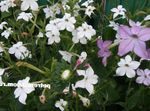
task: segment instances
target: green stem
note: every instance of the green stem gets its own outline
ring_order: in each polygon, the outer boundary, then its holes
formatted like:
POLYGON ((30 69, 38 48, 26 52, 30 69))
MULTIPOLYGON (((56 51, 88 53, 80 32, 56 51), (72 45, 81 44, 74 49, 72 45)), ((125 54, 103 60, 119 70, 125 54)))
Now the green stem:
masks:
POLYGON ((22 62, 20 61, 15 64, 19 67, 21 66, 26 67, 30 69, 34 70, 44 75, 45 75, 46 72, 38 68, 33 65, 26 62, 22 62))

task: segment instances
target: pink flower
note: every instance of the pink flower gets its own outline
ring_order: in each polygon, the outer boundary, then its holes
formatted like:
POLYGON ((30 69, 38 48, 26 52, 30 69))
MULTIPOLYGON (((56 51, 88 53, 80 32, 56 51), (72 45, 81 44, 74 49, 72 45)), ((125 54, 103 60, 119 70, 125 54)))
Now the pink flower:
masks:
POLYGON ((147 69, 143 70, 139 69, 138 71, 137 69, 137 74, 138 76, 136 80, 137 83, 147 85, 145 86, 149 86, 150 84, 150 70, 147 69))
POLYGON ((107 59, 111 54, 110 50, 109 52, 109 47, 111 44, 113 42, 108 40, 104 41, 102 39, 98 39, 100 40, 97 40, 97 45, 100 50, 98 52, 98 56, 103 58, 102 61, 103 65, 106 66, 107 64, 107 59))
POLYGON ((130 27, 123 25, 119 26, 119 28, 117 34, 118 32, 119 37, 121 40, 119 45, 119 49, 118 54, 120 56, 122 56, 128 53, 128 52, 132 52, 132 51, 137 55, 140 57, 144 57, 146 54, 147 53, 146 48, 146 44, 145 42, 149 40, 150 40, 150 28, 146 28, 139 26, 134 26, 130 27))

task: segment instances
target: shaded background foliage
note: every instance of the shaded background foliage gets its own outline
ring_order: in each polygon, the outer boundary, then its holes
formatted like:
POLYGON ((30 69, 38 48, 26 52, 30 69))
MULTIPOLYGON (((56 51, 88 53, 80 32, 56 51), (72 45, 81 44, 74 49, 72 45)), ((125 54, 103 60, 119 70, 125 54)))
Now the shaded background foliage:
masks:
MULTIPOLYGON (((140 85, 136 84, 134 79, 128 79, 125 77, 114 77, 115 73, 116 65, 120 58, 116 56, 117 48, 112 49, 113 55, 109 60, 108 67, 104 68, 99 58, 97 58, 97 53, 98 49, 96 47, 96 42, 88 42, 87 46, 77 45, 74 50, 81 50, 80 51, 85 50, 88 54, 88 60, 91 64, 94 69, 95 73, 99 76, 100 82, 95 86, 96 93, 90 97, 91 102, 91 106, 88 108, 82 107, 82 103, 78 100, 79 98, 74 99, 69 95, 65 97, 67 99, 70 106, 68 111, 150 111, 150 91, 147 87, 140 85)), ((103 39, 107 39, 114 40, 115 38, 115 33, 112 29, 108 27, 109 21, 111 19, 112 15, 110 11, 111 8, 115 7, 120 4, 124 6, 127 10, 128 16, 135 21, 143 19, 147 14, 150 14, 150 0, 95 0, 95 5, 97 9, 95 13, 90 20, 87 18, 88 23, 93 25, 94 28, 97 29, 97 36, 102 35, 103 39)), ((48 92, 48 100, 44 105, 40 103, 37 95, 40 95, 42 90, 37 91, 28 96, 28 105, 25 106, 20 104, 14 97, 13 92, 12 94, 13 89, 11 89, 4 87, 0 87, 0 111, 53 111, 58 110, 54 106, 56 100, 63 96, 52 91, 48 92)), ((54 86, 56 86, 57 90, 62 90, 62 85, 66 86, 68 83, 59 82, 61 81, 57 74, 60 73, 61 68, 62 69, 74 67, 62 62, 56 62, 55 66, 57 66, 55 70, 57 70, 51 75, 56 79, 52 80, 54 86)), ((39 67, 43 64, 48 67, 46 68, 51 68, 51 64, 45 64, 49 62, 44 62, 48 56, 38 61, 34 61, 38 63, 39 67)), ((39 50, 39 55, 41 52, 50 55, 58 56, 56 52, 48 51, 52 53, 49 53, 42 50, 39 50)), ((39 5, 46 5, 48 1, 44 0, 39 0, 39 5)), ((59 45, 58 47, 54 47, 50 49, 48 47, 47 50, 51 50, 55 48, 57 52, 61 46, 62 50, 64 46, 59 45)), ((1 20, 6 17, 8 17, 11 15, 4 13, 6 14, 1 14, 1 20)), ((150 63, 144 63, 143 66, 144 67, 150 68, 150 63)), ((41 76, 34 75, 32 78, 41 79, 41 76)), ((117 21, 120 23, 127 23, 127 21, 117 21)), ((26 69, 25 73, 32 72, 32 71, 26 69)), ((54 58, 49 61, 56 61, 54 58)), ((15 75, 14 77, 11 81, 15 80, 15 75)), ((65 47, 70 47, 69 45, 65 47)))

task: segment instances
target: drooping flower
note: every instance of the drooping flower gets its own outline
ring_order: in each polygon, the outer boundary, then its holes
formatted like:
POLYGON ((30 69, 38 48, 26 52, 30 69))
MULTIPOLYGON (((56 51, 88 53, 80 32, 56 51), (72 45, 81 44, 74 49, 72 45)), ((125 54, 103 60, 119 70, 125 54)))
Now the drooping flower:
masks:
POLYGON ((14 92, 15 98, 19 98, 19 102, 23 103, 21 104, 26 104, 27 94, 29 94, 35 90, 35 88, 33 87, 34 86, 29 83, 30 77, 26 77, 25 79, 21 80, 19 80, 17 84, 18 84, 18 86, 14 92))
POLYGON ((66 51, 59 50, 59 52, 62 56, 63 59, 68 62, 71 63, 71 59, 73 55, 73 54, 70 53, 66 51))
POLYGON ((94 93, 94 85, 98 83, 98 76, 96 74, 95 75, 93 70, 90 66, 88 69, 84 70, 77 70, 78 75, 80 76, 84 76, 85 77, 81 80, 76 82, 75 87, 76 88, 84 88, 88 91, 90 95, 94 93))
POLYGON ((75 28, 74 23, 75 25, 76 21, 75 17, 71 16, 71 14, 67 13, 66 12, 62 19, 60 19, 60 22, 58 24, 59 29, 62 30, 66 29, 66 30, 70 32, 74 30, 75 28))
POLYGON ((128 55, 124 58, 126 59, 122 59, 122 57, 118 63, 118 67, 119 66, 116 71, 116 75, 119 76, 124 76, 126 73, 126 75, 128 78, 132 78, 135 77, 136 74, 135 71, 140 65, 140 62, 136 61, 133 61, 130 55, 128 55))
MULTIPOLYGON (((81 4, 81 6, 89 7, 88 6, 95 1, 92 0, 88 0, 81 4)), ((82 0, 78 1, 81 2, 81 1, 82 0)))
POLYGON ((143 70, 139 69, 137 71, 138 78, 137 76, 136 82, 140 84, 145 84, 143 85, 149 86, 150 84, 150 70, 148 69, 143 70))
POLYGON ((47 7, 43 9, 44 13, 45 13, 46 19, 50 17, 53 17, 51 18, 55 17, 56 14, 60 14, 60 8, 58 4, 57 3, 51 6, 47 6, 47 7))
POLYGON ((80 95, 79 96, 79 97, 85 107, 89 107, 90 105, 90 100, 87 98, 80 95))
POLYGON ((64 111, 66 106, 67 106, 68 102, 63 100, 63 99, 58 100, 60 101, 56 101, 55 106, 55 107, 61 109, 59 110, 64 111))
POLYGON ((14 54, 17 59, 22 59, 22 60, 26 58, 27 57, 31 58, 31 52, 24 46, 22 42, 18 41, 20 42, 18 42, 11 47, 9 48, 9 52, 10 54, 14 54))
POLYGON ((85 11, 85 14, 89 16, 90 18, 91 16, 91 14, 95 13, 93 12, 96 8, 93 6, 88 6, 85 11))
POLYGON ((36 11, 38 11, 39 5, 38 7, 37 0, 20 0, 22 1, 21 6, 21 10, 24 11, 29 10, 27 9, 31 8, 31 10, 36 11))
POLYGON ((87 56, 87 53, 85 52, 81 52, 81 54, 76 62, 76 65, 74 69, 75 69, 86 60, 87 56))
POLYGON ((1 33, 1 36, 5 37, 7 40, 12 33, 13 33, 12 28, 6 28, 8 29, 4 30, 5 31, 1 33))
POLYGON ((124 9, 122 5, 118 5, 117 8, 112 8, 111 10, 114 14, 113 15, 113 19, 117 17, 119 15, 121 15, 123 19, 124 17, 125 19, 125 14, 126 10, 125 7, 124 9))
POLYGON ((3 21, 0 25, 0 30, 4 30, 3 29, 6 24, 8 24, 8 23, 4 21, 4 23, 3 21))
POLYGON ((109 27, 112 27, 113 29, 113 30, 117 31, 119 26, 119 24, 114 22, 115 21, 109 21, 110 25, 109 23, 109 27))
POLYGON ((28 22, 29 20, 33 18, 33 17, 32 13, 21 12, 17 18, 17 20, 22 19, 28 22))
POLYGON ((144 19, 145 21, 150 20, 150 15, 147 15, 144 19))
POLYGON ((139 26, 135 26, 129 27, 124 25, 120 25, 122 26, 119 26, 118 33, 117 31, 118 36, 120 39, 119 48, 118 55, 121 56, 125 55, 126 54, 131 51, 132 53, 132 51, 137 55, 140 57, 143 57, 145 55, 146 51, 146 44, 145 42, 149 40, 150 40, 150 28, 146 28, 139 26))
POLYGON ((105 67, 107 64, 107 59, 111 54, 110 50, 109 52, 109 47, 111 44, 113 42, 108 40, 104 41, 102 39, 98 39, 97 41, 97 45, 100 50, 98 52, 98 56, 101 57, 102 57, 102 62, 105 67))

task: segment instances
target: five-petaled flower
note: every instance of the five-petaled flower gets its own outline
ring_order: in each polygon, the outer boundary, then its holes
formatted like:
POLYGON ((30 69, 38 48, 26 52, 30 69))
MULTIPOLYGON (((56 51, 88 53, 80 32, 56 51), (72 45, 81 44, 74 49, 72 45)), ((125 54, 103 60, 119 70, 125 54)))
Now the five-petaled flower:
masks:
POLYGON ((135 77, 136 74, 135 71, 140 65, 140 62, 136 61, 133 61, 130 55, 128 55, 124 58, 126 59, 122 59, 122 57, 118 63, 118 67, 119 66, 116 71, 116 75, 119 76, 124 76, 126 73, 126 75, 128 78, 132 78, 135 77))
POLYGON ((63 99, 58 100, 60 101, 56 101, 55 106, 55 107, 61 109, 59 110, 64 111, 66 106, 67 106, 68 102, 63 100, 63 99))
POLYGON ((85 77, 81 80, 76 82, 75 87, 76 88, 84 88, 88 91, 90 95, 94 93, 94 86, 93 85, 98 83, 98 76, 96 74, 95 75, 93 70, 92 67, 87 68, 89 69, 83 70, 77 70, 78 75, 80 76, 84 76, 85 77))
POLYGON ((26 77, 25 79, 21 80, 19 80, 17 84, 18 84, 18 86, 14 92, 15 98, 19 98, 19 102, 23 103, 21 104, 26 104, 27 94, 29 94, 35 90, 35 89, 32 84, 29 83, 30 77, 26 77))

